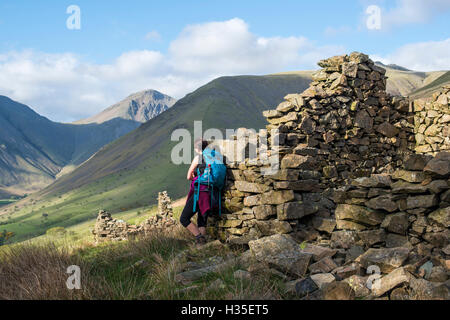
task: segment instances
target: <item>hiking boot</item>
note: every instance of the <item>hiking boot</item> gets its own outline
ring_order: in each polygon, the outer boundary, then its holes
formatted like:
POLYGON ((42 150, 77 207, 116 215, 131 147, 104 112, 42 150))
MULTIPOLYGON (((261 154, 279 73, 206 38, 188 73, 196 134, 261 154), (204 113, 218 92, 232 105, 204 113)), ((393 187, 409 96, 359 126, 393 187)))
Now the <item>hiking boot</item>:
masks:
POLYGON ((196 244, 197 246, 201 246, 205 245, 207 241, 205 237, 206 236, 200 235, 196 237, 196 244))

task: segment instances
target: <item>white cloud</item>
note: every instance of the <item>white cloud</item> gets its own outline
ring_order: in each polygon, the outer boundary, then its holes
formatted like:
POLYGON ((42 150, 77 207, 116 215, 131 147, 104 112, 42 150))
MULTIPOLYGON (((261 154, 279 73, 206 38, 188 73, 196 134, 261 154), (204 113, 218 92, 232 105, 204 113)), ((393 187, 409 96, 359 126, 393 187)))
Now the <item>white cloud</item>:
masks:
POLYGON ((154 30, 153 30, 149 32, 145 35, 145 39, 148 40, 160 40, 161 38, 161 36, 158 31, 154 30))
POLYGON ((450 0, 396 0, 396 6, 391 9, 382 11, 381 24, 382 29, 388 29, 395 26, 416 23, 421 23, 429 21, 430 19, 439 14, 443 14, 450 9, 450 0))
POLYGON ((303 70, 316 68, 317 61, 328 56, 344 53, 342 46, 319 46, 304 37, 260 37, 250 32, 249 27, 243 20, 236 18, 227 21, 206 23, 187 26, 170 45, 167 55, 157 51, 146 50, 125 52, 111 64, 93 64, 72 53, 56 54, 41 53, 33 51, 11 52, 0 54, 0 93, 19 101, 28 104, 38 112, 54 120, 72 121, 92 115, 132 93, 144 89, 155 89, 177 98, 181 97, 218 76, 244 74, 262 74, 293 70, 303 70))
POLYGON ((390 54, 384 56, 380 55, 375 55, 370 57, 375 61, 380 61, 386 64, 394 63, 412 70, 421 71, 431 71, 450 70, 450 38, 440 41, 433 41, 413 43, 402 46, 390 54))
POLYGON ((241 19, 236 18, 223 22, 214 22, 189 26, 184 29, 179 38, 172 42, 169 49, 171 65, 176 69, 188 73, 232 74, 245 73, 264 73, 281 71, 286 69, 315 68, 315 63, 321 58, 343 51, 343 47, 331 46, 317 47, 314 43, 304 37, 275 37, 269 38, 259 37, 250 32, 247 24, 241 19))

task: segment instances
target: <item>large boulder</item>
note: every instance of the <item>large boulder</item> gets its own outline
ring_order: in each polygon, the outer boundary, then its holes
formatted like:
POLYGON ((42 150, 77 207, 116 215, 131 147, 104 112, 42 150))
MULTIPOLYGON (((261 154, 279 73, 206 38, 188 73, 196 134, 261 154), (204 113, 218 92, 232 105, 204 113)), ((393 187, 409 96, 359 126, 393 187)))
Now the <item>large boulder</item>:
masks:
POLYGON ((303 276, 306 272, 312 258, 312 254, 302 252, 299 245, 291 236, 283 234, 278 234, 271 236, 262 238, 257 240, 249 241, 248 244, 252 253, 258 261, 267 263, 280 270, 297 276, 303 276))
POLYGON ((389 187, 392 182, 390 177, 386 175, 376 174, 375 174, 368 177, 362 177, 355 179, 352 181, 352 185, 357 187, 372 188, 389 187))
POLYGON ((242 192, 257 193, 263 193, 270 190, 270 187, 266 185, 244 181, 235 181, 235 186, 237 190, 242 192))
POLYGON ((268 236, 276 234, 284 234, 292 232, 292 228, 290 224, 288 222, 275 219, 275 220, 256 221, 256 225, 263 236, 268 236))
POLYGON ((302 298, 312 293, 318 289, 319 288, 313 280, 309 277, 296 282, 295 287, 295 291, 298 296, 302 298))
POLYGON ((386 229, 387 231, 403 235, 405 235, 408 229, 409 223, 408 217, 406 213, 402 212, 399 212, 399 213, 387 215, 381 225, 381 227, 386 229))
POLYGON ((324 300, 354 300, 355 296, 355 292, 354 291, 348 283, 343 281, 339 281, 341 282, 333 282, 328 284, 323 287, 323 296, 324 300))
POLYGON ((401 170, 397 170, 392 174, 392 178, 398 180, 400 179, 411 183, 420 183, 425 180, 426 176, 424 172, 422 171, 415 171, 401 170))
POLYGON ((274 206, 268 205, 260 205, 262 206, 257 206, 253 207, 252 211, 256 219, 261 220, 265 220, 271 217, 276 215, 276 211, 274 206))
POLYGON ((392 196, 390 195, 382 195, 371 199, 365 203, 366 206, 372 209, 376 210, 381 209, 389 212, 393 212, 397 210, 398 206, 396 202, 392 200, 392 196))
POLYGON ((336 281, 336 279, 333 274, 329 273, 318 273, 320 274, 311 275, 311 278, 317 286, 321 289, 328 284, 336 281))
POLYGON ((336 207, 335 214, 337 220, 350 220, 355 222, 374 226, 380 224, 383 220, 385 216, 383 213, 366 208, 362 206, 346 204, 340 204, 336 207))
POLYGON ((358 232, 358 236, 365 245, 369 247, 375 244, 385 242, 386 240, 386 232, 382 229, 376 229, 374 230, 369 230, 358 232))
POLYGON ((337 248, 342 248, 347 249, 354 245, 358 240, 359 239, 356 232, 355 231, 347 230, 343 230, 341 231, 336 231, 332 232, 331 241, 331 243, 332 247, 337 248))
POLYGON ((277 216, 279 220, 288 220, 299 219, 305 216, 310 215, 317 212, 319 208, 317 204, 310 203, 294 202, 287 202, 277 206, 277 216))
POLYGON ((367 269, 369 266, 374 265, 378 266, 383 273, 388 273, 392 271, 397 268, 401 267, 408 257, 410 250, 409 248, 401 247, 395 248, 381 248, 379 249, 371 248, 364 253, 356 259, 356 262, 360 262, 363 267, 367 269))
POLYGON ((424 171, 438 176, 443 176, 445 177, 450 176, 450 152, 439 152, 433 159, 428 162, 424 169, 424 171))
POLYGON ((400 285, 405 283, 409 283, 413 276, 407 271, 403 267, 394 270, 385 276, 381 278, 374 281, 372 285, 372 295, 377 297, 382 295, 394 288, 400 285))
POLYGON ((261 194, 261 204, 280 204, 288 202, 294 200, 295 196, 294 197, 294 192, 291 190, 284 190, 282 191, 271 191, 261 194))
POLYGON ((300 169, 311 170, 315 168, 316 162, 313 156, 304 156, 296 154, 288 154, 282 159, 281 164, 281 169, 287 169, 291 168, 300 169))
POLYGON ((405 170, 417 171, 421 171, 424 169, 431 157, 427 155, 419 154, 415 154, 415 153, 407 156, 403 164, 405 170))
POLYGON ((446 208, 439 209, 434 211, 428 215, 428 219, 433 222, 444 227, 449 228, 450 228, 450 207, 446 207, 446 208))
POLYGON ((428 208, 436 206, 438 203, 438 198, 433 194, 434 195, 429 195, 409 196, 406 200, 406 209, 424 208, 428 208))
POLYGON ((326 257, 332 257, 337 253, 337 249, 332 249, 325 247, 312 244, 306 244, 306 245, 301 251, 305 253, 311 254, 316 262, 326 257))

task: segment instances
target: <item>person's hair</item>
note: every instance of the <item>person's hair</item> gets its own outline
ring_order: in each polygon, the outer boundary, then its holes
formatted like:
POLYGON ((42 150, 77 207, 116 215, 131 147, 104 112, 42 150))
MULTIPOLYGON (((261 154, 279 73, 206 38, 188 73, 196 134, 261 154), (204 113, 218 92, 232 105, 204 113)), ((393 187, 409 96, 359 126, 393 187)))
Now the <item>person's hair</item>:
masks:
POLYGON ((206 140, 204 140, 200 138, 196 140, 195 140, 194 144, 194 148, 200 150, 202 150, 203 151, 209 144, 210 143, 206 140))

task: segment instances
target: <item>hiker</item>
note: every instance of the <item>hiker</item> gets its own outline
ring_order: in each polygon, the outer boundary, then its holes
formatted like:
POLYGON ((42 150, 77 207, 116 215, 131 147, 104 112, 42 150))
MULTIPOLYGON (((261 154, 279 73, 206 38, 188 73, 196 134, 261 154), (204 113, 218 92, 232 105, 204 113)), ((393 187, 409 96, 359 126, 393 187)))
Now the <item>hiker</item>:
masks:
POLYGON ((220 153, 213 149, 208 148, 208 141, 201 139, 197 139, 194 143, 194 148, 196 155, 193 160, 187 174, 187 179, 191 181, 190 189, 187 198, 186 203, 181 215, 180 220, 181 224, 191 232, 195 236, 197 244, 201 245, 206 243, 206 228, 208 216, 214 208, 219 207, 219 214, 221 203, 221 193, 225 178, 226 172, 226 168, 222 161, 220 153), (198 212, 197 225, 191 222, 191 218, 198 212))

